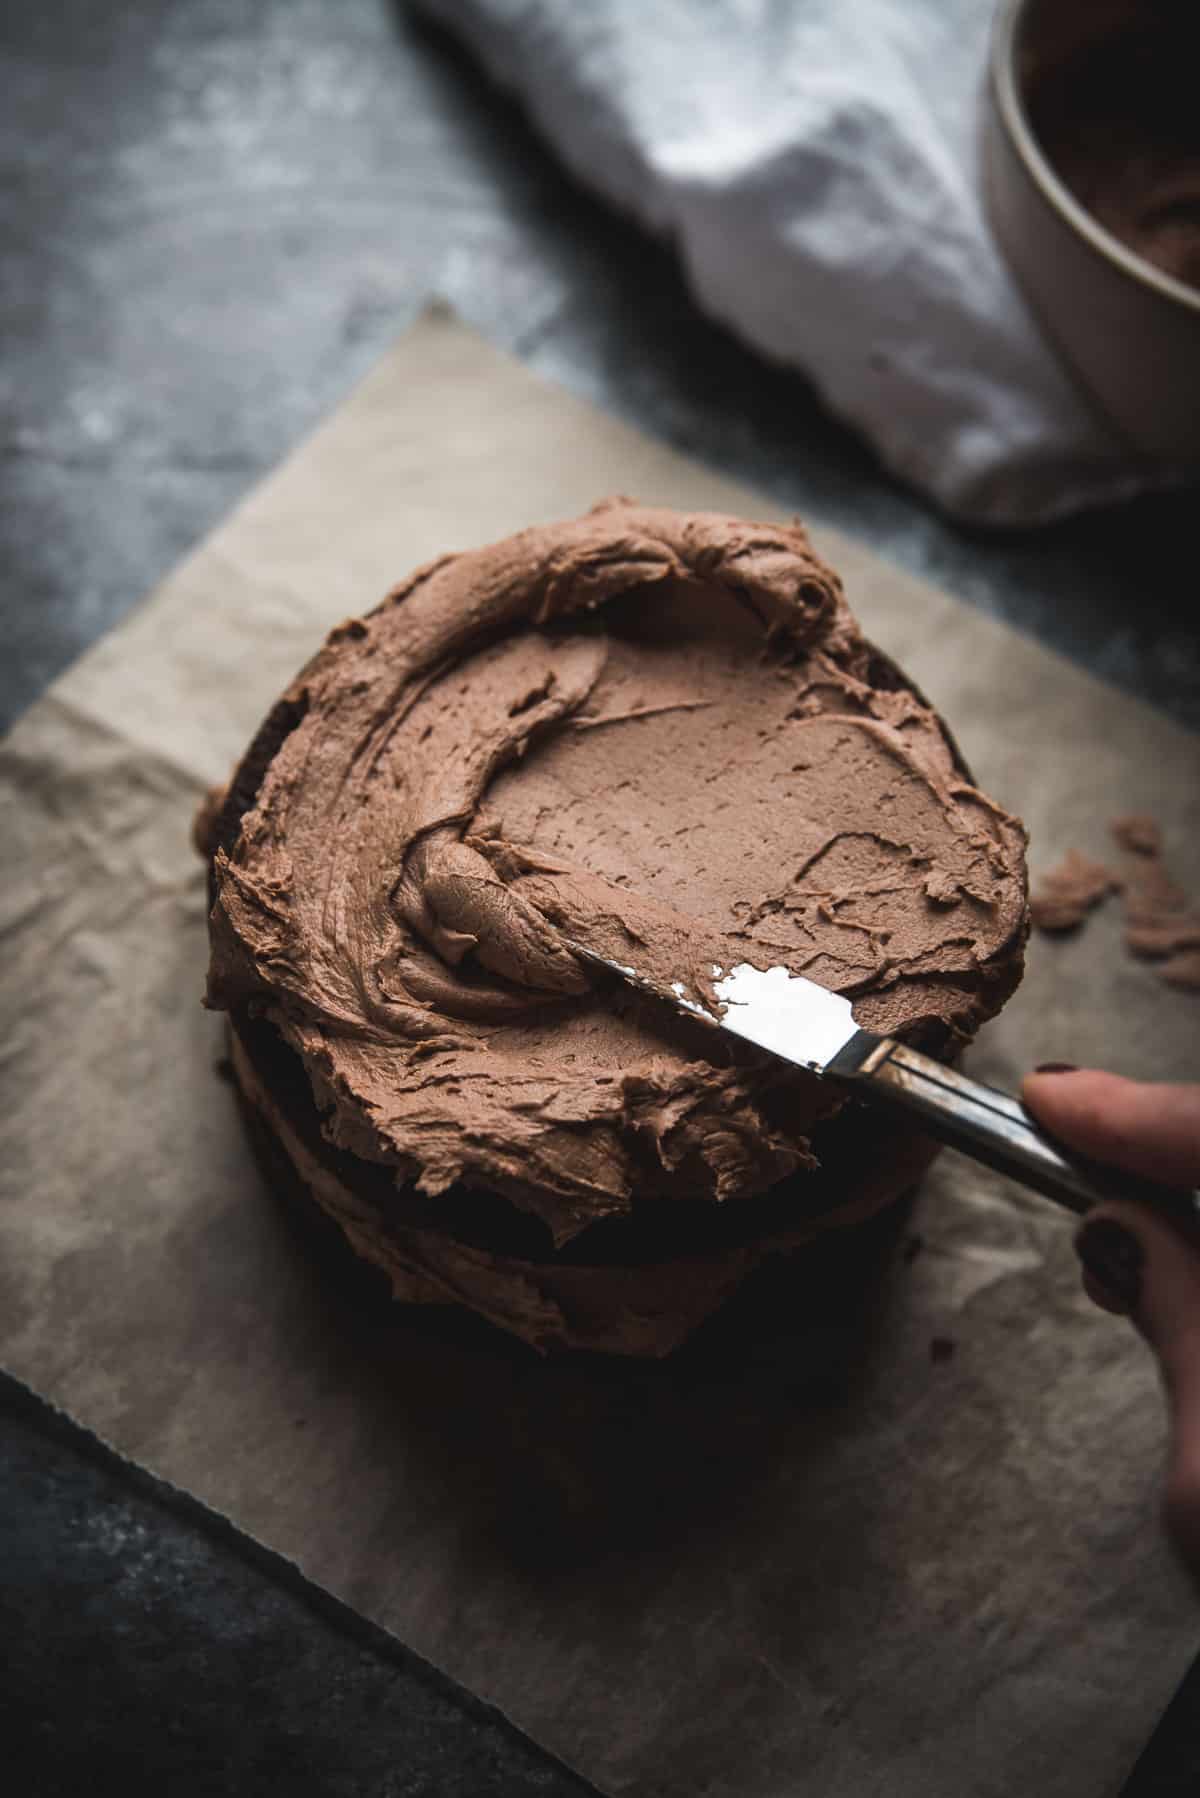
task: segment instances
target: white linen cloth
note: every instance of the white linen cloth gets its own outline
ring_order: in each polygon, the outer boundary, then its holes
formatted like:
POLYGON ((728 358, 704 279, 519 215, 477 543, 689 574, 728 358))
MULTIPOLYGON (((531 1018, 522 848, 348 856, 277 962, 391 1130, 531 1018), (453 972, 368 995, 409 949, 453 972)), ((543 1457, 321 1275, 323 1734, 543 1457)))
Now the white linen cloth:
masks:
POLYGON ((992 0, 418 0, 424 13, 456 34, 527 113, 574 174, 654 233, 673 239, 699 306, 769 356, 804 370, 831 409, 869 439, 889 470, 961 518, 1000 524, 1033 523, 1164 483, 1086 403, 1029 312, 991 235, 982 206, 979 143, 992 0))

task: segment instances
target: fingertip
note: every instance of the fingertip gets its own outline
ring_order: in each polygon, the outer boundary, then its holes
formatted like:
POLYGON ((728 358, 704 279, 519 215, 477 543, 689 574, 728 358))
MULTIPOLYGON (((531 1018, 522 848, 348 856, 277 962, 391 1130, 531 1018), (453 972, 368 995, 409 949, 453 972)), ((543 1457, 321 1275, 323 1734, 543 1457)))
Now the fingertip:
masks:
POLYGON ((1019 1095, 1029 1111, 1049 1128, 1066 1132, 1078 1127, 1081 1117, 1086 1130, 1088 1117, 1103 1100, 1103 1090, 1097 1091, 1094 1082, 1108 1078, 1094 1070, 1082 1069, 1064 1064, 1042 1064, 1023 1077, 1019 1095))
POLYGON ((1103 1071, 1083 1069, 1073 1071, 1030 1073, 1022 1083, 1021 1096, 1028 1110, 1046 1130, 1077 1151, 1132 1175, 1186 1187, 1200 1182, 1200 1085, 1174 1085, 1139 1082, 1103 1071))

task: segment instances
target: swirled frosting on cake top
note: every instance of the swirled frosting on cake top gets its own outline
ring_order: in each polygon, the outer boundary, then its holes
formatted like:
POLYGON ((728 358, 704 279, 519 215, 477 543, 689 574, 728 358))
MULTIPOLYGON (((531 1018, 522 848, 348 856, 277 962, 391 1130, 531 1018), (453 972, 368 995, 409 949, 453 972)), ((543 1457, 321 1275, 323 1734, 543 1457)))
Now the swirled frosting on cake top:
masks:
POLYGON ((944 1048, 965 1039, 1018 980, 1027 911, 1022 826, 970 784, 939 718, 864 637, 802 528, 645 508, 618 499, 570 523, 541 527, 419 569, 368 616, 342 624, 292 685, 233 787, 253 768, 253 804, 236 812, 215 857, 209 1004, 266 1014, 304 1061, 328 1139, 435 1197, 459 1181, 497 1193, 542 1219, 556 1244, 638 1203, 684 1197, 734 1203, 815 1162, 810 1134, 837 1105, 825 1087, 599 976, 570 949, 577 942, 704 993, 714 965, 787 966, 851 997, 859 1023, 944 1048))

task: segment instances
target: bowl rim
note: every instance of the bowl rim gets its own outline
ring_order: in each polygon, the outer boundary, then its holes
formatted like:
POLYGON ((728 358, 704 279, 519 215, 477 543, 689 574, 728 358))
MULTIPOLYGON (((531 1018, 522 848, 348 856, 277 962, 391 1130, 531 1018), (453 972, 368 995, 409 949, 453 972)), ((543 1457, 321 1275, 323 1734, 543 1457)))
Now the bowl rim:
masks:
POLYGON ((990 79, 998 113, 1021 161, 1045 200, 1092 249, 1126 276, 1200 316, 1200 291, 1166 273, 1132 250, 1097 221, 1070 192, 1039 145, 1028 118, 1016 72, 1017 41, 1026 16, 1040 0, 1003 0, 993 26, 990 60, 990 79))

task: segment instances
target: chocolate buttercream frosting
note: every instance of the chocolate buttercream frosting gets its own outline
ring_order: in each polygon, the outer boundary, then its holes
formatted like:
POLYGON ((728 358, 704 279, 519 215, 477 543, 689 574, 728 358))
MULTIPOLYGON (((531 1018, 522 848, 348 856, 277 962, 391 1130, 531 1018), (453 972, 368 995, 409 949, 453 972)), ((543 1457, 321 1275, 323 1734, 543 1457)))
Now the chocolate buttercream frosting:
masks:
POLYGON ((1072 848, 1057 865, 1042 877, 1031 898, 1030 910, 1033 927, 1049 933, 1067 932, 1078 928, 1091 910, 1120 885, 1119 879, 1107 867, 1072 848))
MULTIPOLYGON (((366 617, 341 624, 279 702, 205 827, 212 865, 210 1004, 233 1013, 243 1094, 286 1149, 308 1190, 408 1297, 457 1296, 539 1343, 577 1340, 653 1353, 680 1334, 659 1271, 654 1328, 609 1327, 572 1285, 613 1222, 653 1219, 656 1267, 696 1254, 696 1218, 769 1207, 772 1240, 812 1234, 803 1194, 811 1180, 826 1211, 894 1198, 916 1165, 881 1126, 882 1167, 864 1165, 858 1139, 852 1188, 839 1192, 823 1142, 849 1141, 828 1088, 600 976, 571 950, 577 943, 702 990, 714 964, 785 965, 851 997, 860 1023, 950 1054, 1005 1000, 1019 978, 1027 918, 1023 828, 970 783, 949 733, 918 693, 863 636, 803 529, 645 508, 617 499, 572 522, 537 528, 417 570, 366 617), (517 1263, 546 1300, 535 1325, 497 1297, 517 1263), (260 1050, 264 1028, 302 1076, 284 1091, 260 1050)), ((736 1266, 753 1262, 741 1231, 736 1266)), ((732 1282, 720 1277, 699 1314, 732 1282)))
POLYGON ((1133 956, 1157 963, 1158 976, 1167 984, 1188 992, 1200 993, 1200 912, 1167 870, 1161 826, 1152 816, 1141 814, 1125 814, 1111 820, 1110 831, 1125 860, 1118 872, 1071 849, 1058 866, 1042 877, 1030 903, 1032 926, 1049 934, 1076 929, 1110 892, 1122 892, 1125 918, 1125 946, 1133 956))

